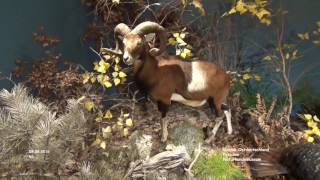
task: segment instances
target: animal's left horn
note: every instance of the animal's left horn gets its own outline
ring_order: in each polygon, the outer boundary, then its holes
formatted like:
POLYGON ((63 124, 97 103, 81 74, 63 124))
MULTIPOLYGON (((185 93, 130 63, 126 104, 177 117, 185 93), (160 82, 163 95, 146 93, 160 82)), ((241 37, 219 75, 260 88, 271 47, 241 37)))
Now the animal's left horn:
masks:
POLYGON ((153 48, 149 51, 151 55, 156 56, 160 55, 166 48, 167 34, 165 30, 162 26, 157 23, 148 21, 141 23, 132 30, 131 33, 133 33, 137 34, 141 36, 151 33, 155 33, 160 36, 159 37, 160 43, 160 47, 158 48, 153 48))
POLYGON ((121 37, 123 37, 129 33, 131 32, 131 30, 126 24, 122 23, 118 24, 114 29, 114 34, 116 42, 116 51, 120 50, 119 49, 119 44, 121 40, 121 37))

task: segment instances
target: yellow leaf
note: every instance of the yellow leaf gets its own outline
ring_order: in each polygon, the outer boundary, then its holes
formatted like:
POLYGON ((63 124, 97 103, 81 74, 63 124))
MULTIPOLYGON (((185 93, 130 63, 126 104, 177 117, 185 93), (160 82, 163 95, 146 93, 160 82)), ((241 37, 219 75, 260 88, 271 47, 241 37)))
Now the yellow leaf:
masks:
POLYGON ((92 76, 90 79, 91 83, 95 83, 97 79, 95 76, 92 76))
POLYGON ((181 45, 185 45, 188 44, 184 42, 184 40, 179 37, 176 38, 176 39, 179 44, 181 45))
POLYGON ((315 115, 314 114, 313 118, 315 121, 320 122, 319 118, 315 115))
POLYGON ((126 125, 130 127, 133 125, 133 122, 131 118, 127 118, 129 119, 126 119, 126 125))
POLYGON ((112 0, 112 3, 117 4, 121 3, 120 2, 120 0, 112 0))
POLYGON ((248 68, 246 69, 243 71, 242 72, 244 73, 248 73, 252 71, 250 70, 252 69, 248 68))
POLYGON ((179 37, 179 33, 173 33, 173 35, 175 38, 179 37))
POLYGON ((109 155, 109 152, 103 152, 102 154, 107 157, 109 157, 110 153, 109 155))
POLYGON ((94 107, 94 102, 92 101, 86 101, 84 105, 85 109, 89 110, 87 111, 92 111, 94 107))
POLYGON ((290 59, 290 54, 288 53, 286 53, 285 58, 286 60, 290 59))
POLYGON ((297 34, 300 39, 303 40, 309 40, 310 36, 309 38, 309 33, 307 32, 305 33, 299 33, 297 34))
POLYGON ((299 50, 294 50, 292 54, 292 57, 295 58, 296 58, 298 51, 299 50))
POLYGON ((115 59, 116 64, 118 64, 120 61, 120 57, 116 56, 115 59))
POLYGON ((197 8, 201 16, 205 16, 205 11, 200 1, 201 0, 193 0, 192 4, 197 8))
POLYGON ((176 55, 180 55, 181 54, 181 50, 180 49, 176 49, 176 55))
POLYGON ((254 75, 255 80, 260 81, 261 81, 261 77, 258 75, 254 75))
POLYGON ((127 76, 124 72, 120 71, 122 72, 119 72, 119 77, 122 78, 126 77, 127 76))
POLYGON ((102 74, 106 73, 107 69, 108 70, 110 66, 110 64, 105 62, 104 60, 100 60, 98 64, 95 64, 95 69, 93 69, 100 73, 104 73, 102 74))
POLYGON ((180 38, 184 39, 186 35, 186 33, 180 33, 179 36, 180 38))
POLYGON ((106 128, 102 128, 103 138, 107 138, 110 137, 112 131, 111 126, 107 126, 106 128))
POLYGON ((243 80, 248 80, 252 77, 248 74, 244 74, 242 77, 243 80))
POLYGON ((126 118, 130 116, 130 115, 131 114, 127 113, 122 115, 124 116, 122 117, 126 118))
POLYGON ((106 142, 104 141, 102 141, 100 145, 101 148, 106 149, 106 142))
POLYGON ((124 128, 123 131, 123 136, 127 137, 129 133, 128 128, 124 128))
POLYGON ((112 75, 114 78, 118 76, 119 73, 117 72, 113 72, 112 75))
POLYGON ((317 123, 316 123, 312 121, 308 121, 307 124, 307 126, 313 128, 317 126, 317 123))
POLYGON ((115 86, 119 85, 121 81, 119 78, 114 78, 114 82, 115 86))
POLYGON ((84 73, 82 76, 83 80, 83 84, 87 83, 90 79, 90 74, 88 73, 84 73))
POLYGON ((260 20, 260 22, 267 25, 268 27, 271 23, 271 20, 267 18, 264 18, 260 20))
POLYGON ((191 55, 191 50, 190 50, 186 48, 184 48, 182 53, 179 55, 183 58, 190 57, 191 55))
POLYGON ((78 101, 76 102, 80 102, 86 98, 86 96, 82 96, 76 100, 78 101))
POLYGON ((112 86, 112 85, 110 81, 109 82, 110 79, 108 75, 102 75, 100 76, 99 74, 97 78, 99 83, 100 83, 107 88, 113 87, 112 86))
POLYGON ((101 141, 101 139, 97 136, 95 141, 94 142, 95 145, 100 145, 101 141))
POLYGON ((265 16, 269 16, 272 14, 270 12, 265 9, 261 9, 256 15, 260 20, 265 16))
POLYGON ((104 82, 103 81, 104 75, 100 74, 97 76, 97 81, 100 83, 104 82))
POLYGON ((191 49, 192 49, 192 46, 188 44, 186 47, 186 48, 191 49))
POLYGON ((120 126, 124 126, 123 125, 122 121, 117 121, 117 126, 122 127, 120 126))
POLYGON ((272 57, 268 55, 269 56, 265 56, 263 59, 263 60, 267 60, 268 61, 272 60, 272 57))
POLYGON ((245 83, 241 78, 240 82, 241 84, 245 84, 245 83))
POLYGON ((262 7, 266 6, 267 2, 266 0, 255 0, 255 2, 258 6, 262 7))
POLYGON ((117 63, 114 67, 115 72, 116 71, 120 71, 121 69, 121 68, 117 63))
POLYGON ((257 9, 257 5, 252 3, 253 4, 247 4, 247 8, 249 12, 250 12, 254 15, 258 13, 257 9))
POLYGON ((245 6, 246 4, 241 0, 239 0, 237 3, 235 8, 236 10, 237 11, 241 14, 245 13, 246 11, 247 13, 247 10, 245 6))
POLYGON ((176 42, 175 38, 172 38, 172 37, 168 39, 168 44, 171 45, 176 45, 177 44, 177 40, 176 42))
POLYGON ((101 122, 103 117, 103 113, 101 112, 100 111, 95 119, 97 122, 101 122))
POLYGON ((237 12, 234 6, 228 13, 229 14, 233 14, 237 12))
POLYGON ((104 81, 102 84, 107 88, 108 88, 112 87, 112 83, 109 81, 104 81))
POLYGON ((309 135, 313 134, 312 130, 306 130, 303 132, 307 135, 309 135))
POLYGON ((112 132, 111 127, 112 126, 107 126, 106 128, 102 128, 102 132, 105 133, 111 133, 112 132))
POLYGON ((310 136, 310 137, 307 138, 307 141, 311 143, 314 142, 314 138, 310 136))
POLYGON ((111 119, 113 116, 110 110, 107 110, 104 116, 104 118, 109 119, 111 119))
POLYGON ((310 114, 304 114, 304 118, 308 121, 312 119, 312 115, 310 114))
POLYGON ((319 133, 319 128, 316 126, 312 128, 312 133, 317 134, 319 133))

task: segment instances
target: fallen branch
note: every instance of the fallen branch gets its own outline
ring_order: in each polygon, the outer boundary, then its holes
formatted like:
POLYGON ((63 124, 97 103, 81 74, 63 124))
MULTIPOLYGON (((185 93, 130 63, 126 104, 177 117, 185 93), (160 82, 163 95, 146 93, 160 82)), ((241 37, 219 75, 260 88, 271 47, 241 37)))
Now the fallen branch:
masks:
POLYGON ((179 146, 174 149, 175 150, 169 151, 165 151, 158 154, 144 161, 137 161, 137 163, 133 163, 131 167, 128 172, 124 178, 125 180, 127 177, 138 178, 144 178, 147 174, 163 170, 167 170, 168 171, 176 168, 183 165, 187 160, 188 160, 189 156, 184 146, 179 146))
POLYGON ((189 166, 189 167, 184 169, 187 174, 188 179, 193 179, 194 176, 192 172, 192 168, 195 163, 198 159, 202 151, 201 144, 198 145, 197 153, 194 160, 193 160, 189 166))

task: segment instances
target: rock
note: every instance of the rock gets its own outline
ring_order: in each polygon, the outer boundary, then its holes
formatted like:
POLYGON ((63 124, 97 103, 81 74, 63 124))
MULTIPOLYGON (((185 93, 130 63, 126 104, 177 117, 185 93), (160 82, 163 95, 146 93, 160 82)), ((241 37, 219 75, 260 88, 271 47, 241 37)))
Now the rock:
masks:
POLYGON ((130 136, 129 143, 130 141, 129 148, 130 153, 128 153, 130 157, 130 160, 133 161, 138 160, 136 159, 144 160, 149 158, 151 153, 153 143, 152 142, 152 136, 150 135, 143 134, 143 133, 139 131, 136 131, 130 136))
POLYGON ((173 144, 177 146, 182 145, 186 147, 188 154, 192 155, 195 149, 198 147, 199 143, 202 144, 204 143, 204 134, 201 128, 196 127, 189 122, 182 122, 182 123, 173 128, 169 130, 169 138, 172 140, 173 144))

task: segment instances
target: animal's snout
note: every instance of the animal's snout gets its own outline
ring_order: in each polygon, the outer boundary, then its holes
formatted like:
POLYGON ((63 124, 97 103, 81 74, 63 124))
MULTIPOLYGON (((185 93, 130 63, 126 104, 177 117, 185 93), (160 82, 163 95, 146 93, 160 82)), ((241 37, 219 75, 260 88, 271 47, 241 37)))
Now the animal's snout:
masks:
POLYGON ((130 65, 133 63, 132 60, 131 56, 128 56, 130 55, 126 52, 124 52, 123 56, 123 60, 125 64, 130 65))
POLYGON ((127 52, 124 52, 123 59, 124 61, 128 61, 129 60, 129 56, 127 52))

